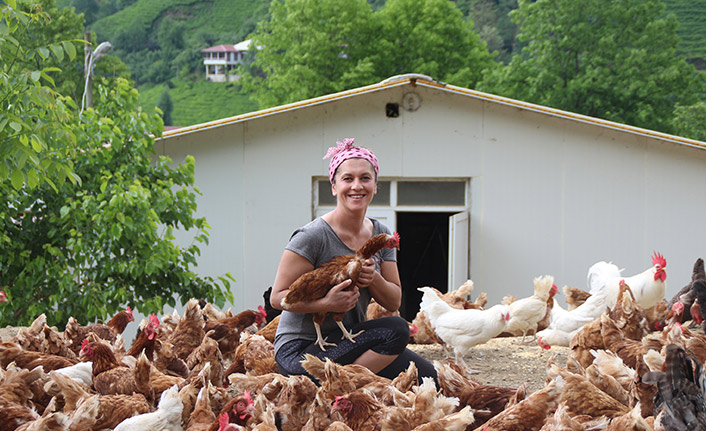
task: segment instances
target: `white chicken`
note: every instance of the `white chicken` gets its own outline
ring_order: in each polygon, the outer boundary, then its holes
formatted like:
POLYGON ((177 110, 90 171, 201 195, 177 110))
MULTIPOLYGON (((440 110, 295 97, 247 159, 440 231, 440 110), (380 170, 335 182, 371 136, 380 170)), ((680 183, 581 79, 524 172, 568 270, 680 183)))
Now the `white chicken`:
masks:
POLYGON ((621 270, 616 265, 602 261, 596 263, 589 268, 587 279, 588 287, 591 294, 606 292, 606 305, 612 309, 617 302, 621 281, 629 286, 635 298, 636 302, 646 309, 650 308, 663 299, 666 291, 666 260, 660 253, 654 252, 652 259, 653 266, 638 274, 628 277, 621 276, 621 270))
POLYGON ((169 389, 163 392, 156 411, 135 416, 127 419, 120 423, 113 431, 183 431, 182 418, 183 404, 179 396, 178 386, 174 385, 169 389))
MULTIPOLYGON (((577 331, 585 325, 600 317, 607 309, 605 292, 600 292, 592 295, 581 305, 569 311, 565 309, 554 299, 554 303, 550 313, 550 322, 546 332, 541 332, 536 335, 542 336, 544 344, 557 345, 562 345, 565 340, 570 340, 577 331), (551 340, 555 340, 553 344, 551 340)), ((546 349, 547 347, 540 342, 540 345, 546 349)))
POLYGON ((547 302, 549 298, 554 296, 558 292, 558 288, 554 283, 554 278, 550 275, 545 275, 534 279, 534 295, 514 301, 509 304, 509 309, 511 317, 506 326, 505 331, 515 334, 522 333, 522 342, 524 342, 525 337, 528 332, 536 333, 537 323, 546 315, 547 309, 547 302))
POLYGON ((437 335, 447 344, 453 348, 456 361, 463 363, 463 355, 468 353, 473 346, 484 343, 498 335, 505 329, 510 316, 509 306, 500 304, 494 306, 486 310, 468 309, 454 309, 445 302, 429 287, 418 288, 423 294, 420 307, 427 315, 431 325, 437 335))
POLYGON ((62 368, 55 370, 58 373, 66 376, 74 380, 87 386, 87 387, 91 387, 93 382, 92 369, 92 361, 87 361, 85 362, 79 362, 72 366, 62 368))

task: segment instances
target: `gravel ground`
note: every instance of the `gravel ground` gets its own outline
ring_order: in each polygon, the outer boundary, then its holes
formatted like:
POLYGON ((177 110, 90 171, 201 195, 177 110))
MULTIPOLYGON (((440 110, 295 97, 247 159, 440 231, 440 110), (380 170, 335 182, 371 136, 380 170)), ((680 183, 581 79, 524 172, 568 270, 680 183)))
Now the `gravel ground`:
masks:
MULTIPOLYGON (((560 367, 565 367, 569 348, 567 347, 553 347, 549 350, 542 350, 536 342, 526 343, 521 343, 521 337, 505 337, 492 339, 486 343, 474 347, 471 352, 463 357, 464 361, 469 369, 477 371, 471 374, 476 379, 483 383, 498 386, 515 388, 523 383, 527 383, 528 391, 533 392, 544 387, 546 375, 546 365, 550 358, 560 367)), ((454 357, 453 352, 449 353, 440 345, 418 345, 410 344, 409 348, 429 360, 442 360, 454 357)), ((532 337, 527 337, 525 341, 529 341, 532 337)))
MULTIPOLYGON (((554 362, 561 367, 565 366, 569 349, 565 347, 554 347, 550 350, 544 350, 539 347, 536 342, 522 343, 520 337, 506 337, 493 339, 486 343, 474 347, 470 353, 463 358, 466 364, 471 370, 476 370, 471 376, 485 384, 507 387, 517 387, 523 383, 527 383, 529 393, 544 388, 546 375, 546 365, 549 359, 553 357, 554 362)), ((431 361, 437 360, 442 361, 448 358, 453 359, 453 353, 448 353, 440 344, 432 345, 410 344, 409 348, 427 359, 431 361)), ((18 327, 0 328, 0 341, 7 341, 18 332, 18 327)))

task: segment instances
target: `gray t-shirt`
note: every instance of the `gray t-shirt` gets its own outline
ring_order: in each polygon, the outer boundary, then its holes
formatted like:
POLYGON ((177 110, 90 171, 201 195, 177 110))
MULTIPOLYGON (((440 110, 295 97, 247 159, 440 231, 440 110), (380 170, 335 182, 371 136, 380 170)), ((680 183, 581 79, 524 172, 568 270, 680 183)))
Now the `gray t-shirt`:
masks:
MULTIPOLYGON (((355 253, 355 250, 349 249, 326 221, 319 217, 301 228, 296 230, 285 248, 298 254, 310 261, 317 268, 337 256, 355 253)), ((284 344, 292 340, 299 339, 316 340, 316 334, 313 323, 313 314, 296 313, 283 310, 281 316, 274 343, 275 352, 284 344)), ((344 316, 343 324, 348 328, 355 324, 365 320, 367 307, 371 299, 368 288, 361 288, 358 305, 344 316)), ((396 250, 384 248, 373 256, 377 270, 380 271, 380 262, 385 261, 396 261, 396 250)), ((329 313, 321 327, 323 336, 339 328, 329 313)), ((392 232, 386 226, 374 219, 370 219, 373 223, 373 235, 392 232)))

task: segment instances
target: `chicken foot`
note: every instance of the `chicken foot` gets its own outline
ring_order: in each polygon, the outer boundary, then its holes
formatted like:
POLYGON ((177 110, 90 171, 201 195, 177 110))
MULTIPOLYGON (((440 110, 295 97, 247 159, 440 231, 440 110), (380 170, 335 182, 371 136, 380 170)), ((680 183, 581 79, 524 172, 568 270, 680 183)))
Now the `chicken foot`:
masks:
POLYGON ((362 330, 354 334, 350 333, 345 327, 341 321, 336 321, 337 324, 340 328, 345 338, 354 343, 355 343, 354 337, 355 338, 364 332, 364 330, 362 330))
POLYGON ((334 346, 337 344, 333 343, 330 343, 325 341, 322 335, 320 326, 318 323, 314 322, 313 321, 317 336, 316 344, 318 344, 322 351, 326 351, 325 345, 326 346, 334 346))

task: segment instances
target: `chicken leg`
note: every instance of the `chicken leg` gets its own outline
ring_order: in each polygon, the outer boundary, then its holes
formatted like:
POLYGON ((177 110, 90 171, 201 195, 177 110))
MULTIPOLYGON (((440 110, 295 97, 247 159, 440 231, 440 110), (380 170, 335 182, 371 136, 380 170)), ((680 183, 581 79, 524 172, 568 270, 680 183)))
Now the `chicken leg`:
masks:
POLYGON ((336 321, 337 325, 339 326, 341 330, 344 337, 350 341, 354 343, 355 343, 354 337, 355 338, 364 332, 364 330, 362 330, 354 334, 350 333, 345 327, 341 321, 336 321))
POLYGON ((337 344, 333 343, 329 343, 325 341, 322 335, 320 325, 316 322, 312 322, 314 323, 314 327, 317 334, 317 337, 316 344, 318 344, 322 351, 326 351, 325 345, 326 346, 334 346, 337 344))

